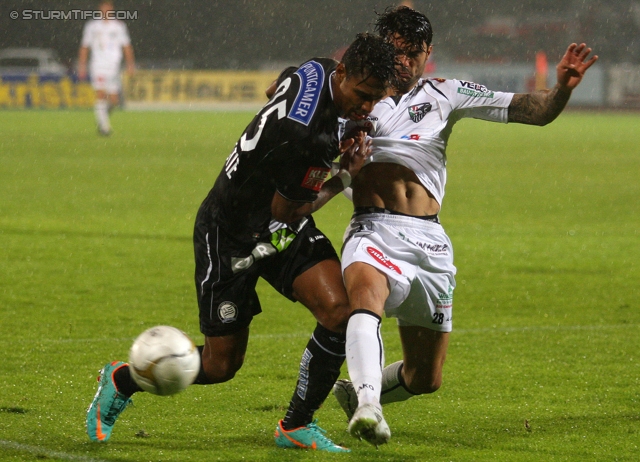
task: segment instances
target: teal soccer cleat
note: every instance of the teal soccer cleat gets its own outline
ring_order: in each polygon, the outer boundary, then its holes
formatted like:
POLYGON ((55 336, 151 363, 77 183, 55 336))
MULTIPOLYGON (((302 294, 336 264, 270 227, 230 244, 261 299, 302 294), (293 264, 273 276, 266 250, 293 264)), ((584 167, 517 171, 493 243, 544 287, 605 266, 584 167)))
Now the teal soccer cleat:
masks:
POLYGON ((131 399, 118 391, 115 385, 113 375, 118 369, 129 366, 123 362, 115 361, 106 365, 100 372, 98 390, 87 412, 86 423, 87 432, 90 439, 97 442, 105 442, 110 438, 113 427, 117 418, 122 411, 132 402, 131 399))
POLYGON ((281 448, 298 448, 339 453, 342 452, 350 452, 350 449, 337 445, 324 435, 327 432, 316 425, 315 421, 303 427, 299 427, 291 430, 285 430, 282 426, 282 420, 280 420, 274 434, 275 444, 281 448))

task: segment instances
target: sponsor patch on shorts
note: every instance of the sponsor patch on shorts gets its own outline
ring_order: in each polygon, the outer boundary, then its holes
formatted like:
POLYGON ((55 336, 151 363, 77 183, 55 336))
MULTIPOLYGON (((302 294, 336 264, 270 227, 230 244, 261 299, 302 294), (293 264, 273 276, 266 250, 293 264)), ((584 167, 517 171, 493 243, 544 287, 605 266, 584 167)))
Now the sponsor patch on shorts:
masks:
POLYGON ((441 293, 443 292, 438 293, 438 298, 436 304, 436 310, 446 310, 452 308, 453 298, 453 288, 450 286, 447 293, 441 293))
POLYGON ((326 236, 325 236, 321 234, 319 235, 313 236, 309 236, 309 242, 313 243, 318 241, 322 239, 326 239, 326 236))
POLYGON ((371 246, 367 246, 366 249, 367 253, 375 260, 379 263, 387 268, 392 270, 401 275, 402 273, 400 267, 391 261, 383 252, 376 248, 371 246))
POLYGON ((446 244, 434 244, 419 242, 416 244, 423 249, 426 253, 433 256, 444 255, 449 254, 449 246, 446 244))
POLYGON ((219 319, 224 323, 228 323, 233 322, 237 319, 238 311, 237 306, 233 303, 229 301, 221 303, 218 307, 218 311, 217 309, 219 319))

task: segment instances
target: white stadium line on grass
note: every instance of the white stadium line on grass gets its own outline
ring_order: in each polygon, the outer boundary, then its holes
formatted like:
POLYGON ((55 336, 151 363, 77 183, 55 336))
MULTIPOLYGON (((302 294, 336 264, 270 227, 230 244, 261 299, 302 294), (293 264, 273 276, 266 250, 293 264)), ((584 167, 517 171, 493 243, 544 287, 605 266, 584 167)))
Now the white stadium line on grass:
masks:
POLYGON ((471 329, 454 329, 452 333, 476 333, 499 332, 524 332, 547 331, 578 331, 583 330, 587 331, 602 330, 611 330, 629 328, 640 328, 640 324, 630 323, 628 324, 602 325, 588 326, 532 326, 510 327, 487 327, 471 329))
POLYGON ((31 453, 41 457, 53 458, 65 460, 88 462, 109 462, 103 459, 98 459, 70 454, 62 452, 50 450, 44 447, 35 446, 18 443, 12 441, 0 440, 0 447, 3 447, 20 451, 31 453))
MULTIPOLYGON (((136 337, 129 338, 78 338, 80 339, 72 338, 42 338, 38 339, 38 342, 45 343, 57 343, 61 344, 66 343, 96 343, 105 342, 128 343, 133 343, 136 337)), ((305 337, 310 337, 312 331, 307 332, 299 332, 275 334, 251 334, 249 338, 256 339, 290 338, 305 337)), ((190 336, 194 341, 200 338, 191 336, 190 336)), ((3 344, 3 339, 0 339, 0 344, 3 344)))
MULTIPOLYGON (((520 332, 518 333, 530 332, 534 333, 540 331, 590 331, 607 330, 630 329, 640 329, 640 324, 632 323, 627 324, 603 325, 579 326, 581 325, 568 326, 532 326, 510 327, 484 327, 480 328, 454 329, 451 334, 476 334, 512 332, 520 332)), ((60 338, 40 338, 37 342, 44 343, 89 343, 112 342, 128 344, 134 341, 135 337, 129 338, 84 338, 80 339, 68 338, 64 339, 60 338)), ((250 338, 254 340, 263 339, 293 338, 308 337, 311 335, 311 331, 273 334, 251 334, 250 338)), ((0 345, 4 341, 0 339, 0 345)))
MULTIPOLYGON (((488 327, 464 329, 453 329, 452 334, 473 334, 480 333, 482 334, 496 332, 496 333, 511 332, 526 332, 549 331, 582 331, 613 330, 631 328, 640 329, 640 324, 631 323, 629 324, 624 324, 593 326, 533 326, 511 327, 488 327)), ((289 338, 292 337, 309 337, 311 332, 298 332, 296 333, 270 334, 252 334, 250 338, 255 339, 289 338)))

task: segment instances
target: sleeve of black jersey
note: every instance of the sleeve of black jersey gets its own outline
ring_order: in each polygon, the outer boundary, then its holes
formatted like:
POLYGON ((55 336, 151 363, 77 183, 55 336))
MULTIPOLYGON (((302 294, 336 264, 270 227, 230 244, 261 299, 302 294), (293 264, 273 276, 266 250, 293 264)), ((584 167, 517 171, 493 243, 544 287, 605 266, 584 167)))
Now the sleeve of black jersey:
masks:
MULTIPOLYGON (((313 143, 310 123, 304 124, 289 116, 299 94, 301 85, 301 78, 296 74, 297 68, 288 68, 280 74, 278 87, 272 99, 261 111, 256 119, 261 120, 266 116, 262 132, 265 142, 259 141, 263 149, 269 149, 269 163, 275 182, 277 191, 285 198, 292 201, 311 202, 315 200, 324 180, 328 177, 330 170, 319 157, 312 152, 313 143), (280 112, 286 103, 286 114, 280 112)), ((259 127, 253 127, 254 133, 258 133, 259 127)), ((325 93, 318 97, 327 97, 325 93)))
POLYGON ((303 146, 297 146, 293 144, 288 147, 289 154, 285 156, 279 166, 279 171, 276 184, 277 190, 283 197, 291 201, 308 202, 312 202, 316 199, 324 181, 328 178, 331 168, 307 152, 303 146))
MULTIPOLYGON (((275 175, 277 191, 286 199, 298 202, 313 202, 318 197, 318 193, 330 172, 330 167, 322 156, 318 155, 318 145, 323 144, 314 135, 311 130, 312 123, 310 118, 305 125, 292 119, 299 133, 304 133, 304 137, 292 140, 275 153, 278 160, 278 169, 275 175)), ((302 80, 294 73, 302 72, 302 68, 287 68, 281 73, 281 77, 287 75, 293 75, 298 82, 302 80)), ((334 62, 326 63, 321 59, 313 59, 315 65, 323 67, 324 72, 329 73, 334 62)), ((324 99, 329 94, 325 88, 324 99)), ((322 102, 319 98, 318 103, 322 107, 322 102)), ((309 61, 301 66, 308 65, 309 61)), ((299 97, 298 92, 294 97, 299 97)))
POLYGON ((294 73, 280 80, 273 96, 269 101, 258 113, 247 127, 240 140, 239 145, 241 153, 260 160, 254 165, 265 173, 273 168, 274 157, 287 145, 296 141, 305 136, 304 132, 299 129, 298 124, 291 120, 287 116, 298 94, 300 86, 300 80, 294 73))
POLYGON ((277 79, 277 84, 280 85, 284 79, 285 79, 295 73, 298 68, 295 66, 290 66, 286 68, 279 74, 279 75, 277 79))

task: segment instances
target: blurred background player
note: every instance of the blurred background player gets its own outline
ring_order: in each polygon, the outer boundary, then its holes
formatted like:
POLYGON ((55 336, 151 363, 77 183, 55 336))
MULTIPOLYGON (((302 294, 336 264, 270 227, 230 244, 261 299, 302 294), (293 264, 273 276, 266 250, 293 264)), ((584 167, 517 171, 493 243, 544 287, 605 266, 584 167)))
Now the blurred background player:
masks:
POLYGON ((446 182, 446 146, 454 124, 465 117, 505 123, 511 122, 542 126, 551 122, 560 114, 585 73, 597 60, 597 56, 587 59, 592 50, 584 44, 571 44, 557 66, 557 83, 552 89, 520 94, 493 91, 473 82, 432 78, 420 79, 432 49, 432 27, 426 16, 409 7, 388 8, 376 21, 376 30, 397 47, 400 53, 398 93, 381 101, 370 115, 377 123, 371 134, 373 138, 372 155, 353 182, 354 215, 347 231, 342 256, 343 273, 352 311, 347 327, 346 346, 348 371, 352 382, 340 379, 334 387, 334 394, 350 419, 349 432, 375 445, 386 443, 390 437, 390 430, 382 414, 381 404, 406 400, 416 395, 435 392, 440 386, 452 323, 453 294, 455 283, 452 246, 438 219, 446 182), (404 359, 384 368, 384 351, 380 331, 381 315, 397 318, 404 359))
MULTIPOLYGON (((311 215, 347 186, 364 163, 371 147, 362 132, 341 144, 339 117, 363 121, 376 103, 386 95, 395 76, 396 47, 376 35, 360 34, 338 63, 328 58, 316 58, 280 74, 272 97, 247 127, 228 158, 213 187, 199 209, 194 229, 195 279, 200 315, 200 329, 206 339, 201 347, 201 369, 194 383, 202 385, 220 383, 232 379, 243 364, 253 317, 262 311, 255 284, 260 276, 288 299, 299 302, 311 311, 317 323, 300 361, 298 381, 285 417, 278 422, 274 436, 276 446, 284 448, 305 448, 342 453, 349 450, 333 443, 313 421, 314 414, 327 397, 339 375, 345 356, 344 334, 350 310, 337 255, 330 241, 316 226, 311 215), (341 153, 341 171, 327 181, 332 162, 341 153)), ((87 432, 93 441, 107 441, 116 419, 129 402, 132 394, 141 390, 133 380, 125 363, 116 361, 105 366, 101 373, 99 389, 87 413, 87 432)))
POLYGON ((84 27, 78 61, 78 75, 81 80, 87 79, 87 62, 90 54, 89 74, 92 86, 96 93, 94 111, 99 133, 105 136, 111 135, 111 128, 109 114, 111 109, 118 104, 121 87, 120 75, 122 58, 124 54, 128 74, 133 75, 135 68, 134 53, 127 28, 124 22, 116 19, 108 19, 108 15, 114 13, 114 7, 112 1, 104 1, 99 4, 99 9, 102 14, 102 19, 93 19, 88 21, 84 27))

